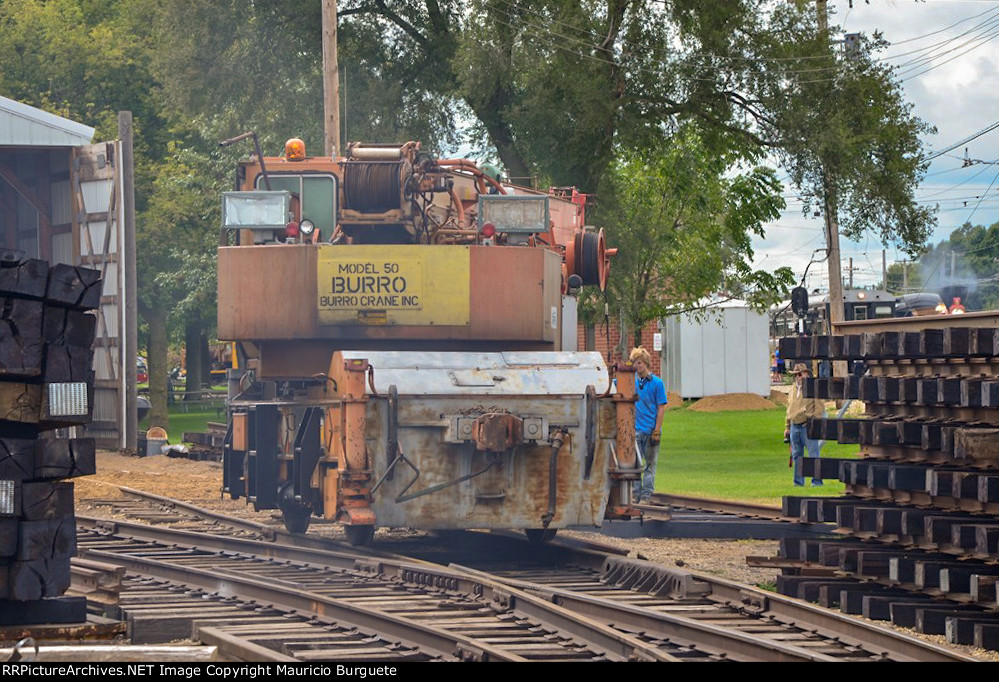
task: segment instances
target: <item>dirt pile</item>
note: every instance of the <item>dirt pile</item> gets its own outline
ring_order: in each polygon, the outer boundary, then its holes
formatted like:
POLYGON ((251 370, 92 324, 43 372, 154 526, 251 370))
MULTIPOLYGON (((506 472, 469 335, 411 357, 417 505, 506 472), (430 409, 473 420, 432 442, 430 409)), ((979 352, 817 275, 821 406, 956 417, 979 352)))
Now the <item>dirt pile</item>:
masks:
POLYGON ((677 409, 683 406, 683 401, 682 397, 679 393, 671 391, 667 391, 667 404, 666 409, 669 410, 673 409, 677 409))
POLYGON ((689 409, 700 412, 738 411, 771 409, 775 407, 774 403, 758 395, 749 393, 733 393, 706 397, 694 403, 689 409))

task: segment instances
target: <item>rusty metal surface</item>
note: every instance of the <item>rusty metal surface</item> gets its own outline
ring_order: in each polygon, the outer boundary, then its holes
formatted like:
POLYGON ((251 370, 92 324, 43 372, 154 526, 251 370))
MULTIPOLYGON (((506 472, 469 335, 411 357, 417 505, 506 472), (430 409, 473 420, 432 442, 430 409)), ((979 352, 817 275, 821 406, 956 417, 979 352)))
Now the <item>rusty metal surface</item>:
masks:
MULTIPOLYGON (((201 540, 196 533, 114 522, 105 529, 119 528, 122 535, 141 541, 158 541, 167 554, 181 558, 182 546, 197 546, 231 555, 280 557, 282 565, 255 569, 279 582, 283 575, 300 587, 315 583, 315 589, 337 591, 345 600, 414 615, 434 611, 408 605, 371 584, 352 583, 337 587, 339 580, 331 571, 358 572, 421 586, 420 593, 440 588, 454 595, 477 583, 487 590, 482 594, 493 608, 514 609, 522 615, 555 623, 541 614, 539 602, 524 603, 518 596, 490 584, 497 576, 474 576, 471 583, 421 563, 412 552, 426 550, 440 562, 476 567, 481 572, 494 563, 503 567, 500 581, 581 613, 594 623, 610 622, 627 633, 642 633, 641 638, 684 660, 827 660, 830 656, 840 660, 973 660, 966 656, 920 640, 791 599, 710 576, 642 561, 609 557, 599 552, 565 546, 558 540, 548 547, 526 547, 522 540, 509 541, 515 534, 463 533, 449 544, 453 548, 440 557, 441 547, 425 538, 410 538, 406 558, 369 550, 348 553, 306 550, 299 544, 308 537, 294 536, 295 547, 218 536, 201 540), (286 564, 290 561, 320 568, 317 580, 286 564)), ((619 638, 604 630, 593 632, 600 639, 586 639, 601 647, 632 647, 632 640, 619 638)), ((288 637, 300 636, 301 629, 274 613, 267 622, 286 622, 288 637)), ((126 552, 142 554, 132 541, 121 541, 126 552)), ((214 560, 204 552, 196 564, 208 566, 214 560)), ((475 611, 463 611, 462 620, 470 623, 475 611)), ((103 548, 115 542, 107 537, 98 543, 103 548)), ((237 628, 249 633, 251 624, 237 628)), ((280 632, 269 638, 281 642, 280 632)))
MULTIPOLYGON (((404 344, 410 341, 520 342, 533 344, 536 349, 557 350, 560 339, 557 314, 560 307, 561 263, 558 254, 541 248, 469 246, 469 324, 458 326, 428 325, 343 324, 322 326, 318 323, 317 274, 319 246, 310 244, 290 245, 271 244, 218 248, 218 321, 220 338, 239 340, 283 340, 291 342, 272 347, 272 353, 298 354, 297 343, 323 339, 339 341, 326 347, 326 359, 335 347, 365 347, 365 342, 390 340, 404 344)), ((395 246, 397 250, 411 249, 415 259, 423 249, 451 247, 395 246)), ((351 253, 348 247, 343 247, 345 257, 351 253)))
POLYGON ((380 392, 375 396, 369 383, 365 413, 365 446, 374 482, 372 505, 378 526, 425 528, 562 528, 574 525, 599 525, 603 518, 609 485, 605 476, 613 431, 597 431, 592 465, 587 476, 586 419, 585 390, 591 384, 604 391, 608 374, 598 353, 466 353, 438 354, 352 352, 339 353, 332 366, 367 359, 373 369, 373 386, 380 392), (500 424, 517 419, 540 427, 535 434, 509 440, 507 432, 497 441, 486 438, 496 449, 479 449, 475 424, 484 414, 509 415, 498 419, 500 424), (550 429, 563 427, 568 433, 557 459, 555 514, 548 525, 549 495, 550 429), (399 393, 395 441, 402 458, 388 458, 390 409, 385 393, 391 385, 399 393), (463 417, 471 420, 469 433, 454 432, 463 417))
POLYGON ((956 327, 973 328, 999 328, 999 311, 984 311, 953 315, 931 315, 902 318, 890 318, 871 320, 836 322, 833 326, 835 334, 858 334, 868 332, 901 331, 918 331, 924 329, 940 329, 956 327))

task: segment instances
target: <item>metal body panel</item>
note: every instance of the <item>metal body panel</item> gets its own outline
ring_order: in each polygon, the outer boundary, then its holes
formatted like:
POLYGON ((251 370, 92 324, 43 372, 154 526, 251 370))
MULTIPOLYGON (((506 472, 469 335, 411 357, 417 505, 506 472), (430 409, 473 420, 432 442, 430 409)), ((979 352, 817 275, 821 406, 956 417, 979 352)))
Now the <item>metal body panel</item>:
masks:
POLYGON ((377 397, 367 388, 364 439, 374 482, 385 478, 372 493, 372 507, 379 526, 425 528, 541 528, 548 504, 549 462, 552 449, 546 432, 502 452, 478 451, 473 441, 458 442, 450 429, 453 418, 499 412, 541 420, 551 429, 562 427, 569 433, 557 457, 557 508, 548 528, 561 528, 573 525, 601 525, 611 485, 605 473, 616 433, 612 403, 603 400, 598 409, 610 412, 596 417, 594 459, 586 477, 586 388, 592 385, 598 393, 607 389, 608 373, 599 353, 408 353, 352 351, 341 353, 344 362, 366 359, 372 367, 377 397), (389 404, 387 396, 390 386, 398 391, 398 447, 409 464, 397 462, 389 478, 389 404), (488 472, 412 499, 402 499, 456 481, 488 468, 488 472))
MULTIPOLYGON (((317 339, 342 340, 346 342, 327 347, 326 356, 337 347, 366 347, 362 341, 406 341, 521 342, 543 350, 557 350, 561 339, 559 324, 561 262, 558 255, 545 249, 533 248, 469 246, 468 299, 469 323, 462 325, 414 324, 319 324, 317 276, 320 248, 341 248, 347 261, 354 258, 352 247, 332 247, 307 244, 219 247, 218 321, 220 338, 251 341, 282 340, 287 342, 271 348, 271 358, 277 354, 300 355, 299 343, 305 346, 317 339)), ((416 246, 390 246, 394 253, 412 251, 414 258, 427 249, 455 249, 447 246, 416 246)), ((264 375, 275 375, 263 367, 264 375)))
POLYGON ((449 395, 486 397, 501 396, 529 396, 584 395, 587 386, 593 385, 598 394, 605 392, 609 381, 607 368, 599 352, 551 352, 450 353, 355 351, 343 351, 343 360, 366 359, 373 368, 375 387, 380 390, 394 384, 400 395, 445 396, 449 395))

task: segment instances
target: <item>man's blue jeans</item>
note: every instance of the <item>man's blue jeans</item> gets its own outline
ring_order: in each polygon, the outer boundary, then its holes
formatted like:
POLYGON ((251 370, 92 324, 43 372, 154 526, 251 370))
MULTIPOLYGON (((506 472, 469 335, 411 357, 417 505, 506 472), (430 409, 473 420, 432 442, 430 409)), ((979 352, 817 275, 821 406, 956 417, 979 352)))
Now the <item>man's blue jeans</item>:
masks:
MULTIPOLYGON (((804 478, 802 468, 802 457, 806 449, 808 458, 820 457, 820 450, 818 440, 807 438, 807 424, 792 424, 790 426, 790 438, 791 452, 794 468, 794 485, 804 485, 804 478)), ((822 479, 813 477, 812 482, 813 486, 822 485, 822 479)))
POLYGON ((649 498, 654 491, 654 484, 656 465, 659 447, 659 442, 651 442, 651 433, 636 432, 636 440, 639 452, 645 461, 645 467, 640 481, 636 482, 634 489, 634 501, 638 502, 645 498, 649 498))

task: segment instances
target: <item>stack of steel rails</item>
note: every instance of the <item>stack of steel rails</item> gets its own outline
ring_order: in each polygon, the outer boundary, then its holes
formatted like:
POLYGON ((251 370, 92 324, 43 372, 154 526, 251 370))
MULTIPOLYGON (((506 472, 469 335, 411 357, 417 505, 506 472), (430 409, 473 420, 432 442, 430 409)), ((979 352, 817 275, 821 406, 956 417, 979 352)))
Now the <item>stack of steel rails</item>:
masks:
POLYGON ((995 585, 999 576, 999 333, 995 314, 973 314, 960 318, 854 323, 847 334, 782 339, 781 355, 799 362, 846 361, 853 370, 845 376, 809 378, 804 381, 803 393, 808 397, 839 401, 862 400, 865 406, 863 418, 813 419, 809 424, 810 437, 859 445, 859 459, 805 459, 805 475, 844 481, 847 495, 840 497, 785 497, 783 513, 807 523, 835 522, 838 538, 782 541, 779 557, 768 565, 780 565, 779 592, 931 634, 945 634, 950 642, 999 650, 999 604, 995 585))

